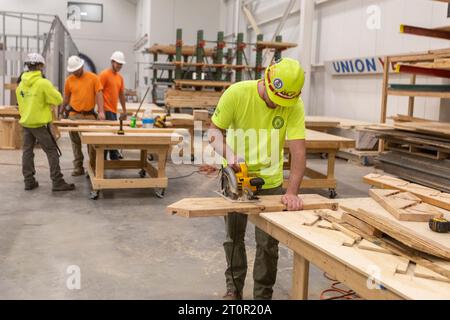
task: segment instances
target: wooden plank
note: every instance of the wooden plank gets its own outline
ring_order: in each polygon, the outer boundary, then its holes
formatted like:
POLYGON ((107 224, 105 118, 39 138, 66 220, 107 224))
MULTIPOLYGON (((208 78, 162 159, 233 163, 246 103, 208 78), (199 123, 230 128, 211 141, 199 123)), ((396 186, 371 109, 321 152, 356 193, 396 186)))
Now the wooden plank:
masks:
MULTIPOLYGON (((355 148, 355 140, 337 136, 325 133, 307 129, 306 132, 306 148, 311 150, 318 149, 336 149, 336 150, 344 148, 355 148)), ((289 141, 286 141, 285 148, 289 148, 289 141)))
POLYGON ((272 49, 283 50, 296 47, 299 45, 296 43, 283 42, 265 41, 257 41, 256 46, 257 48, 262 49, 272 49))
MULTIPOLYGON (((176 55, 176 46, 174 45, 166 45, 156 44, 146 50, 148 53, 157 54, 176 55)), ((197 49, 197 47, 193 45, 191 46, 187 45, 183 45, 182 48, 182 55, 185 56, 192 56, 196 55, 197 49)), ((205 55, 210 57, 214 55, 214 49, 212 48, 204 48, 204 55, 205 55)))
POLYGON ((176 86, 179 87, 184 86, 205 87, 216 87, 225 88, 229 87, 232 83, 231 82, 221 81, 200 80, 174 80, 176 86))
POLYGON ((439 122, 433 121, 425 122, 422 121, 418 122, 396 122, 393 126, 397 129, 408 131, 417 132, 428 134, 443 136, 450 137, 450 123, 444 122, 439 122))
MULTIPOLYGON (((167 212, 171 214, 175 214, 189 218, 198 217, 224 216, 231 212, 238 212, 246 214, 258 214, 262 212, 277 212, 286 210, 286 206, 281 203, 281 196, 261 196, 259 202, 253 203, 242 203, 232 202, 221 197, 199 198, 186 198, 172 204, 167 207, 167 212)), ((330 200, 319 195, 309 194, 300 195, 303 201, 304 210, 321 209, 337 209, 338 207, 336 201, 330 200)))
POLYGON ((402 33, 420 36, 423 36, 437 38, 443 39, 450 40, 450 32, 446 31, 427 28, 419 27, 408 25, 403 25, 403 23, 400 27, 400 32, 402 33))
POLYGON ((362 240, 362 241, 358 243, 358 248, 366 250, 378 252, 381 253, 390 254, 392 253, 388 250, 369 241, 365 239, 362 240))
POLYGON ((398 220, 405 221, 427 222, 432 218, 439 218, 443 216, 443 213, 433 206, 422 202, 421 199, 408 192, 402 192, 397 190, 381 189, 371 189, 369 192, 370 196, 398 220))
POLYGON ((380 237, 382 236, 382 232, 379 230, 361 220, 350 214, 346 212, 345 211, 342 215, 342 221, 347 223, 360 230, 364 233, 371 236, 380 237))
POLYGON ((446 234, 439 234, 430 230, 427 223, 419 222, 399 221, 372 199, 368 198, 360 199, 343 199, 340 203, 341 208, 355 215, 358 219, 362 220, 406 245, 407 246, 420 251, 446 259, 450 259, 450 237, 446 234))
POLYGON ((413 96, 418 97, 426 97, 445 98, 450 98, 450 92, 446 91, 424 91, 406 90, 392 89, 388 89, 387 91, 388 95, 399 96, 405 96, 409 97, 413 96))
POLYGON ((333 224, 328 221, 324 220, 321 220, 317 225, 317 227, 331 230, 335 230, 335 227, 334 229, 333 224))
POLYGON ((155 145, 173 145, 177 144, 182 140, 182 136, 176 133, 148 133, 136 134, 132 133, 124 135, 119 135, 112 133, 104 133, 91 132, 87 133, 81 133, 81 139, 83 144, 102 145, 140 145, 144 146, 155 145))
MULTIPOLYGON (((438 281, 450 283, 450 279, 425 267, 421 265, 416 265, 414 272, 414 276, 417 277, 433 280, 438 281)), ((441 266, 450 271, 450 263, 446 262, 434 262, 441 266)))
MULTIPOLYGON (((81 126, 75 127, 69 126, 71 127, 59 127, 60 132, 88 132, 109 133, 117 133, 120 127, 116 126, 81 126)), ((147 128, 137 128, 123 127, 124 134, 131 133, 152 133, 156 134, 162 133, 166 134, 175 132, 176 133, 182 134, 186 132, 186 129, 178 128, 163 128, 159 129, 147 128)))
POLYGON ((365 183, 375 186, 379 188, 391 189, 395 189, 412 193, 427 203, 434 205, 434 206, 448 210, 450 210, 450 193, 442 192, 431 188, 416 184, 394 177, 385 175, 375 174, 367 174, 363 179, 365 183))

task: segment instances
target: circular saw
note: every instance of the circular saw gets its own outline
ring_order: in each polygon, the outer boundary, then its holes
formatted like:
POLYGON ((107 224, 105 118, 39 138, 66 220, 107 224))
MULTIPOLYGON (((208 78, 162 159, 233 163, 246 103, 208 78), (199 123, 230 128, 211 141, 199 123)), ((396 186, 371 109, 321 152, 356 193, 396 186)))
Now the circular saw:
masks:
POLYGON ((261 189, 265 182, 262 178, 249 175, 247 165, 244 163, 239 163, 240 171, 236 172, 231 166, 227 166, 221 169, 220 185, 220 189, 218 193, 225 198, 234 202, 255 202, 259 200, 257 194, 261 189))

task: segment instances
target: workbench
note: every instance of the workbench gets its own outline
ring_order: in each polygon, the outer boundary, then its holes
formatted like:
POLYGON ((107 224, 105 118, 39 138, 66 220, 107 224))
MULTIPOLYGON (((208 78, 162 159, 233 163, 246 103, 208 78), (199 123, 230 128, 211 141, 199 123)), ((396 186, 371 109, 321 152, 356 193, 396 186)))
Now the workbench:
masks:
POLYGON ((91 146, 95 152, 95 159, 90 159, 88 170, 89 175, 92 185, 91 199, 98 199, 100 190, 110 189, 151 188, 156 188, 156 195, 160 198, 164 197, 165 190, 168 185, 168 179, 165 171, 167 155, 172 145, 178 144, 181 140, 182 136, 176 133, 164 133, 160 132, 152 133, 127 133, 124 135, 119 135, 115 133, 101 132, 81 132, 81 142, 91 146), (109 161, 104 160, 104 150, 117 149, 140 150, 140 160, 131 160, 109 161), (135 169, 141 169, 138 173, 140 178, 124 178, 114 179, 105 177, 105 171, 110 169, 114 170, 135 169), (156 169, 148 160, 148 151, 157 155, 158 165, 156 169))
MULTIPOLYGON (((340 149, 349 148, 353 148, 355 145, 355 141, 351 139, 345 138, 307 129, 306 132, 306 150, 307 154, 328 154, 328 160, 327 173, 324 174, 307 167, 304 175, 310 179, 304 179, 300 188, 304 189, 313 188, 325 188, 329 189, 331 199, 337 196, 336 190, 337 182, 335 178, 335 164, 336 154, 340 149)), ((285 150, 286 154, 289 154, 288 160, 284 165, 284 170, 290 170, 291 156, 289 151, 288 141, 285 146, 285 150)), ((284 189, 288 187, 288 178, 286 178, 283 185, 284 189)))
MULTIPOLYGON (((418 266, 411 263, 407 259, 388 253, 379 252, 372 248, 362 247, 361 242, 350 245, 345 243, 346 235, 338 231, 319 228, 317 224, 313 226, 301 225, 299 216, 315 215, 318 211, 304 211, 293 213, 286 212, 274 213, 264 213, 248 216, 251 222, 275 238, 294 252, 294 259, 292 295, 292 299, 308 299, 308 289, 309 263, 312 263, 332 277, 356 292, 361 297, 367 299, 450 299, 450 283, 416 276, 418 266)), ((344 205, 360 201, 360 199, 342 199, 337 201, 344 205)), ((337 211, 335 215, 341 214, 337 211)))

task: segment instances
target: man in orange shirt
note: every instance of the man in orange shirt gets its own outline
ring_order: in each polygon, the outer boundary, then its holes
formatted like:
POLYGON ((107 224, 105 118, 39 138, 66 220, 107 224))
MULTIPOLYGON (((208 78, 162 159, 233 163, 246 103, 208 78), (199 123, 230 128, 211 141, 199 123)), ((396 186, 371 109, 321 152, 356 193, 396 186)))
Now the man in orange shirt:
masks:
MULTIPOLYGON (((125 120, 127 115, 126 110, 126 104, 124 90, 124 82, 123 78, 119 73, 122 67, 126 63, 123 52, 117 51, 111 55, 111 68, 106 69, 99 75, 103 90, 103 94, 105 114, 106 120, 117 121, 117 107, 119 100, 122 108, 122 112, 120 119, 125 120)), ((117 150, 109 150, 109 153, 110 160, 120 160, 120 155, 117 150)), ((105 159, 108 152, 108 151, 105 151, 105 159)))
MULTIPOLYGON (((63 110, 69 111, 68 119, 77 120, 83 119, 88 120, 96 120, 97 116, 95 109, 96 103, 98 107, 98 120, 105 120, 103 101, 102 86, 98 76, 91 72, 84 71, 84 60, 76 56, 71 56, 68 60, 68 64, 67 71, 72 74, 66 79, 64 93, 63 110)), ((71 176, 79 176, 85 173, 83 162, 84 158, 82 153, 81 140, 80 136, 78 132, 70 132, 70 135, 74 157, 74 170, 71 176)), ((91 155, 91 160, 93 160, 92 154, 92 150, 88 148, 88 150, 91 155)))

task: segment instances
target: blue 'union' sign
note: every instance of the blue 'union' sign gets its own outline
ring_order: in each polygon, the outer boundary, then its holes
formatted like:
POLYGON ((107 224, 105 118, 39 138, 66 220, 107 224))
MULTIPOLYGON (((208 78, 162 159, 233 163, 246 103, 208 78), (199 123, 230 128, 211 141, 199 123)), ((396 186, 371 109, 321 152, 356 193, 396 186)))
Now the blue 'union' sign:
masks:
POLYGON ((340 76, 349 75, 360 75, 375 74, 379 74, 383 73, 383 59, 379 57, 366 57, 364 58, 359 58, 330 61, 325 62, 325 66, 328 73, 332 75, 340 76))

